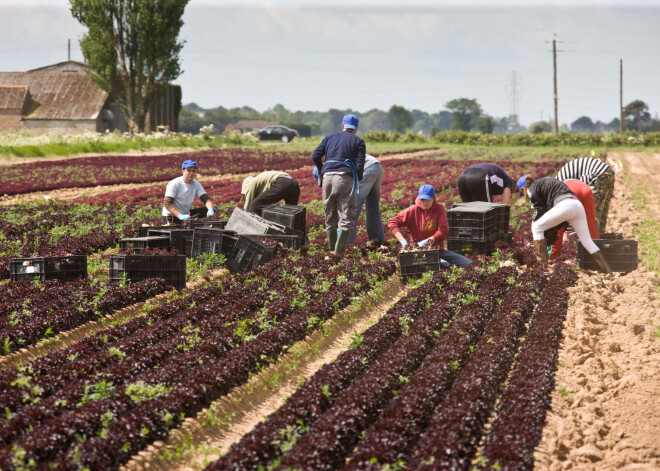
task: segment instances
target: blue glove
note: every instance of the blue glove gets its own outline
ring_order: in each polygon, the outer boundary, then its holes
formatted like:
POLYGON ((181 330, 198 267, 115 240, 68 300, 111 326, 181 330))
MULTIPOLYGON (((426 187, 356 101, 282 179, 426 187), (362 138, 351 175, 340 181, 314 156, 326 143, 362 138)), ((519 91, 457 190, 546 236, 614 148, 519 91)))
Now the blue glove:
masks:
POLYGON ((184 221, 190 218, 190 215, 188 214, 179 214, 177 217, 179 220, 184 221))
POLYGON ((420 241, 417 245, 420 247, 426 247, 428 244, 427 240, 422 240, 424 241, 420 241))
POLYGON ((401 240, 401 245, 402 247, 406 247, 408 244, 409 243, 405 240, 403 240, 402 242, 401 240))
POLYGON ((211 209, 208 209, 207 213, 207 217, 215 216, 215 213, 213 208, 209 208, 211 209))

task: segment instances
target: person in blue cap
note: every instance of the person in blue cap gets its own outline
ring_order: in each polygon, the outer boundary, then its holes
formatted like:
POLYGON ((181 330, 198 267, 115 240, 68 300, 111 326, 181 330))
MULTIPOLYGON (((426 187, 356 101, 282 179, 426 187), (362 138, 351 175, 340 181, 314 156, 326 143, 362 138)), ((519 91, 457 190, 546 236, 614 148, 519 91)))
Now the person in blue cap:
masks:
POLYGON ((215 215, 212 201, 203 188, 199 181, 195 180, 198 168, 196 162, 192 160, 185 160, 182 165, 182 176, 176 178, 170 181, 166 187, 162 212, 163 219, 166 224, 175 223, 182 223, 190 218, 207 217, 215 215), (195 196, 199 197, 200 200, 206 207, 192 209, 195 196))
POLYGON ((471 260, 457 253, 444 249, 444 240, 449 236, 449 225, 446 211, 443 205, 437 202, 435 195, 435 189, 432 185, 426 184, 419 188, 418 195, 414 205, 409 207, 390 219, 388 225, 393 234, 401 244, 403 249, 407 249, 409 244, 400 229, 406 227, 410 234, 410 242, 420 247, 430 246, 440 249, 440 256, 444 266, 454 265, 460 267, 464 267, 472 263, 471 260))
POLYGON ((359 123, 358 117, 352 114, 348 114, 343 117, 342 124, 342 131, 326 136, 312 154, 312 159, 317 169, 319 186, 322 187, 322 196, 326 221, 326 232, 330 251, 343 256, 352 229, 354 229, 359 185, 363 177, 366 149, 364 141, 356 135, 359 123))

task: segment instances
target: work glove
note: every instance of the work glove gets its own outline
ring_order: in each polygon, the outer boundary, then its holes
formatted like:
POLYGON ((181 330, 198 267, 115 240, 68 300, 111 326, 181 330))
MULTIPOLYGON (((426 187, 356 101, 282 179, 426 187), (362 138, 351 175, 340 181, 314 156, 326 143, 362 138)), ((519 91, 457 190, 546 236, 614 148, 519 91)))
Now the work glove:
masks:
POLYGON ((190 218, 190 215, 188 214, 182 214, 180 213, 177 217, 180 221, 184 221, 190 218))
POLYGON ((215 213, 213 208, 209 208, 207 212, 207 217, 210 217, 215 216, 215 213))
POLYGON ((428 245, 428 241, 426 240, 422 240, 424 241, 420 241, 417 245, 420 247, 426 247, 428 245))
POLYGON ((402 240, 404 241, 401 241, 401 245, 404 249, 407 245, 408 247, 408 242, 406 240, 402 240))

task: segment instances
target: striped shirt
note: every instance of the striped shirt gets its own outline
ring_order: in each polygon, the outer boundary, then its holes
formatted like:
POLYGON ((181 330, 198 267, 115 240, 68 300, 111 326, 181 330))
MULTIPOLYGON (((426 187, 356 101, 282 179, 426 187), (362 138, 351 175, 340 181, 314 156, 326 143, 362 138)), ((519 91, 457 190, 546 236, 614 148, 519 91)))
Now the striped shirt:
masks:
POLYGON ((569 162, 561 168, 557 175, 558 180, 563 181, 571 179, 576 180, 580 180, 588 184, 605 173, 610 168, 606 163, 594 158, 580 158, 569 162))

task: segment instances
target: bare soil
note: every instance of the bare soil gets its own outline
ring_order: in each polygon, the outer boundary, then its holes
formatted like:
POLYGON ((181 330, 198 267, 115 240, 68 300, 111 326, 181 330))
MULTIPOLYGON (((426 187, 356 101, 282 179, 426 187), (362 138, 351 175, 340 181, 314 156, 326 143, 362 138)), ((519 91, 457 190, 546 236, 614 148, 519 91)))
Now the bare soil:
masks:
MULTIPOLYGON (((571 296, 556 378, 557 389, 553 394, 551 411, 548 415, 542 441, 535 452, 537 470, 660 470, 660 336, 660 307, 659 292, 660 278, 641 263, 636 271, 611 278, 580 272, 577 286, 570 289, 571 296)), ((633 238, 634 228, 641 223, 641 217, 627 199, 621 172, 629 172, 636 181, 660 193, 660 154, 611 153, 610 157, 618 170, 608 225, 608 232, 622 232, 624 238, 633 238)))

